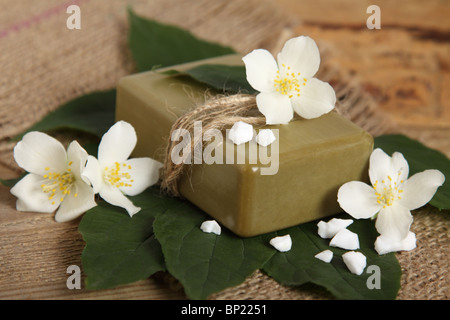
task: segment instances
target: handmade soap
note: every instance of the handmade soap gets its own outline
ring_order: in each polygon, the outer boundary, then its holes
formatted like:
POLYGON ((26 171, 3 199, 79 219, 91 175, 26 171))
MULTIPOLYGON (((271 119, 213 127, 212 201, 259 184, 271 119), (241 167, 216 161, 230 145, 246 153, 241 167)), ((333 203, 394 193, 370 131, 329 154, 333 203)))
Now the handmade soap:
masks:
MULTIPOLYGON (((368 160, 373 148, 372 136, 335 112, 331 112, 318 118, 309 120, 297 119, 286 125, 266 126, 275 132, 276 140, 267 147, 260 146, 253 140, 243 145, 242 150, 227 138, 224 131, 223 148, 237 155, 244 153, 244 161, 231 163, 224 153, 223 163, 211 163, 193 164, 179 184, 180 194, 203 210, 225 227, 240 236, 249 237, 281 229, 328 216, 342 211, 337 202, 337 190, 346 182, 356 180, 367 181, 368 160), (259 157, 254 161, 251 150, 258 150, 259 157)), ((151 71, 123 77, 118 84, 116 118, 130 122, 136 129, 138 140, 133 156, 148 156, 160 161, 164 161, 164 152, 172 125, 178 117, 204 102, 206 88, 186 76, 173 76, 151 71)), ((217 64, 242 65, 241 56, 230 55, 178 66, 176 70, 186 70, 205 63, 217 64)), ((255 135, 261 128, 255 128, 255 135)))

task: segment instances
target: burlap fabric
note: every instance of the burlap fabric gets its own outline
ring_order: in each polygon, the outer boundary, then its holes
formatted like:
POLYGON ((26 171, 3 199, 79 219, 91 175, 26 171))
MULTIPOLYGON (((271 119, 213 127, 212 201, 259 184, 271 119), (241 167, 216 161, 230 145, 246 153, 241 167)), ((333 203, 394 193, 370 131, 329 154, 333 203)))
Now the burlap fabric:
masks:
MULTIPOLYGON (((239 52, 246 53, 256 48, 266 48, 275 53, 287 39, 294 35, 292 31, 302 23, 283 14, 271 0, 198 0, 194 1, 170 0, 84 0, 72 1, 50 0, 31 1, 27 0, 0 0, 0 115, 0 163, 20 173, 12 157, 13 143, 9 143, 9 138, 21 132, 63 103, 80 95, 94 91, 114 88, 121 77, 136 71, 127 46, 127 31, 126 6, 130 4, 137 13, 186 28, 202 38, 217 41, 235 48, 239 52), (79 4, 82 14, 82 30, 70 30, 66 29, 67 7, 71 4, 79 4)), ((399 299, 448 299, 450 294, 448 276, 448 212, 441 212, 427 207, 414 213, 415 221, 412 227, 417 236, 418 248, 410 252, 399 253, 398 257, 403 270, 399 299)), ((316 38, 322 53, 322 67, 318 77, 331 83, 335 88, 339 99, 353 99, 352 107, 341 112, 374 135, 395 131, 395 127, 386 116, 379 112, 370 96, 366 95, 355 78, 341 78, 339 66, 327 64, 327 55, 333 55, 333 48, 316 38)), ((211 296, 211 299, 327 299, 332 297, 322 290, 313 286, 298 289, 281 286, 260 272, 257 272, 241 285, 211 296)))

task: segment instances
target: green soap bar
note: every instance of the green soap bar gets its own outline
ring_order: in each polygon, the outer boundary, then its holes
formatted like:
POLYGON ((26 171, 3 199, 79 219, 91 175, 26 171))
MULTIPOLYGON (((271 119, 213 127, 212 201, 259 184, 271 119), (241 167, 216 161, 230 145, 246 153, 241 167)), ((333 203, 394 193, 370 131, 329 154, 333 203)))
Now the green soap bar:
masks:
MULTIPOLYGON (((213 218, 239 236, 248 237, 278 230, 305 222, 323 218, 342 211, 337 202, 337 192, 340 186, 349 181, 368 181, 368 160, 373 149, 373 139, 371 135, 335 112, 331 112, 318 118, 309 120, 300 119, 292 121, 288 125, 268 126, 277 133, 277 142, 267 147, 260 147, 253 141, 244 145, 244 161, 239 164, 236 159, 235 164, 194 164, 188 174, 182 178, 179 185, 180 193, 187 199, 209 214, 213 218), (269 149, 266 159, 258 157, 256 163, 250 159, 249 150, 253 147, 264 156, 269 149)), ((180 116, 204 101, 206 88, 188 77, 166 75, 160 72, 145 72, 122 78, 118 84, 116 118, 131 123, 136 130, 139 139, 133 156, 148 156, 163 162, 165 148, 172 124, 180 116)), ((231 55, 173 67, 179 70, 186 70, 205 63, 218 64, 241 65, 242 61, 240 55, 231 55)), ((233 152, 239 155, 238 147, 224 136, 223 143, 224 152, 233 152)), ((222 163, 230 163, 225 159, 222 163)))

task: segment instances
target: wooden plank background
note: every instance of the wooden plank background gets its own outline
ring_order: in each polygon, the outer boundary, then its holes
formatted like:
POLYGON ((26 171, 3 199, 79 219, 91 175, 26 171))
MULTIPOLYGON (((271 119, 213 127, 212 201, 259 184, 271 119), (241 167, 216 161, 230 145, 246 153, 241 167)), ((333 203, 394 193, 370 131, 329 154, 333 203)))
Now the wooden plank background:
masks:
MULTIPOLYGON (((331 58, 336 66, 362 83, 366 91, 376 99, 380 108, 397 123, 397 132, 405 133, 450 156, 450 18, 450 3, 445 0, 420 1, 416 0, 401 1, 303 0, 270 0, 248 2, 260 15, 261 21, 244 23, 251 30, 264 23, 264 14, 269 18, 275 7, 282 20, 272 26, 280 37, 258 35, 258 40, 247 39, 239 41, 239 37, 223 32, 219 39, 234 45, 244 53, 257 45, 274 49, 279 47, 280 41, 294 35, 305 34, 314 38, 320 45, 332 48, 333 52, 331 58), (381 30, 368 30, 366 26, 367 6, 377 4, 381 9, 381 30)), ((66 288, 67 267, 71 265, 81 266, 81 252, 85 244, 77 230, 79 219, 65 224, 54 223, 52 215, 16 212, 14 199, 6 186, 0 186, 0 299, 185 299, 183 293, 172 288, 163 277, 156 277, 114 289, 91 292, 84 289, 70 290, 66 288)), ((64 23, 67 16, 64 12, 52 13, 48 10, 56 7, 57 1, 29 2, 21 7, 12 5, 10 1, 1 0, 0 17, 0 62, 3 66, 0 81, 0 133, 14 127, 17 133, 47 112, 56 105, 48 96, 47 86, 40 86, 35 78, 33 83, 22 74, 16 75, 12 72, 21 68, 20 64, 12 66, 4 50, 14 51, 20 43, 10 39, 13 33, 19 37, 29 28, 46 28, 46 21, 52 17, 64 23), (43 92, 35 102, 34 116, 21 123, 3 120, 10 114, 10 106, 26 102, 27 92, 10 89, 9 82, 16 82, 18 87, 38 87, 43 92), (31 17, 35 19, 26 26, 22 22, 31 17)), ((5 179, 16 177, 20 172, 13 162, 9 135, 1 136, 0 178, 5 179)), ((96 78, 82 87, 68 76, 62 88, 55 86, 50 90, 62 93, 59 100, 68 100, 95 86, 96 78)), ((99 68, 97 72, 110 80, 103 88, 108 88, 121 76, 132 70, 128 63, 121 63, 114 72, 102 70, 101 61, 91 61, 99 68)), ((119 32, 122 45, 126 29, 122 18, 110 14, 110 20, 118 19, 120 28, 116 29, 111 28, 111 32, 119 32)), ((41 73, 44 79, 46 71, 57 72, 65 66, 53 67, 50 61, 46 61, 41 73)), ((198 34, 203 34, 202 21, 185 22, 198 34)), ((230 13, 224 23, 232 23, 233 18, 245 20, 244 16, 238 10, 230 13)), ((448 244, 448 219, 443 218, 442 231, 446 237, 443 243, 448 244)), ((212 10, 201 19, 214 20, 219 10, 212 10)), ((181 12, 192 19, 200 8, 193 5, 191 12, 181 12)), ((439 298, 449 299, 448 282, 439 298)), ((119 54, 116 60, 122 61, 130 57, 119 54)), ((167 1, 167 6, 176 6, 178 1, 167 1)), ((414 292, 402 296, 408 298, 414 298, 414 292)), ((330 298, 325 295, 311 296, 315 298, 330 298)), ((95 55, 88 51, 83 53, 87 57, 95 55)), ((157 16, 168 20, 161 11, 157 16)), ((83 11, 83 4, 89 1, 78 1, 83 11)), ((143 6, 144 1, 135 1, 139 5, 143 6)), ((119 1, 111 1, 113 7, 119 1)), ((86 72, 83 79, 90 77, 86 72)), ((34 57, 38 61, 44 57, 34 57)), ((269 292, 264 298, 271 297, 269 292)), ((299 296, 291 295, 294 300, 299 296)), ((436 281, 445 281, 439 277, 436 281)), ((67 54, 72 53, 66 48, 67 54)))

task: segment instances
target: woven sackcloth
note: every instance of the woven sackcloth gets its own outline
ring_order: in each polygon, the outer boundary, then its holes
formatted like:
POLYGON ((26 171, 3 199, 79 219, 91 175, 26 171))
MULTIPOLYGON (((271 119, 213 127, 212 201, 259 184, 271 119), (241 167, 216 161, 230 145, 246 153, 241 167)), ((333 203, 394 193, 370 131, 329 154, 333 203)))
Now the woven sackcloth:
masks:
MULTIPOLYGON (((301 22, 288 16, 270 0, 130 0, 75 0, 71 1, 53 0, 0 0, 0 96, 0 165, 18 173, 22 172, 14 162, 12 151, 14 144, 9 139, 27 128, 63 103, 89 92, 114 88, 121 77, 136 72, 127 44, 127 32, 128 28, 126 8, 130 4, 136 13, 185 28, 202 38, 229 45, 244 54, 256 48, 265 48, 276 54, 287 39, 296 35, 292 30, 298 30, 301 22), (66 26, 67 14, 66 9, 72 3, 81 7, 82 30, 68 30, 66 26)), ((412 231, 416 233, 418 246, 414 251, 397 253, 403 272, 398 299, 449 299, 449 284, 447 274, 449 263, 448 212, 440 212, 429 207, 415 211, 412 231)), ((327 57, 333 54, 333 47, 320 39, 316 39, 322 54, 322 65, 317 77, 332 84, 339 99, 338 108, 341 113, 374 135, 395 131, 395 127, 386 116, 379 111, 373 99, 366 94, 356 78, 344 77, 339 66, 328 63, 327 57), (339 107, 344 100, 346 108, 339 107)), ((241 285, 213 295, 209 299, 328 299, 332 297, 321 289, 313 286, 291 288, 280 285, 258 270, 241 285)), ((173 279, 166 284, 171 285, 173 279)))

